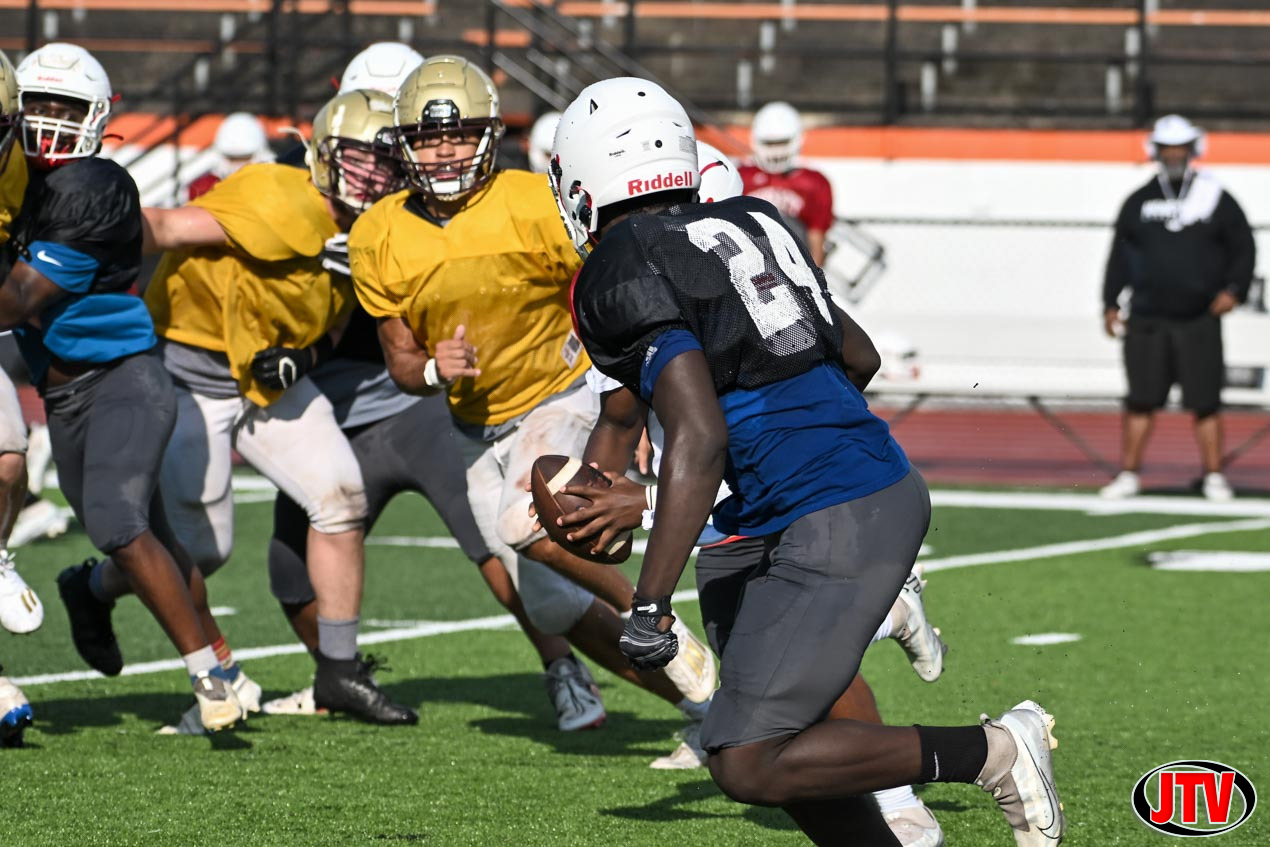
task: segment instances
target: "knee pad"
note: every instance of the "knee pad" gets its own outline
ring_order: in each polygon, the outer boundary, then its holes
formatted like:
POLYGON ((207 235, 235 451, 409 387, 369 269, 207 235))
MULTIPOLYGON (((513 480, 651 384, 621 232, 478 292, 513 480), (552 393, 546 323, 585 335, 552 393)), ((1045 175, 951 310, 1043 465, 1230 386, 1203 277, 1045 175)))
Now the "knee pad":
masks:
POLYGON ((270 542, 268 558, 268 564, 271 594, 282 604, 305 605, 315 599, 315 593, 308 576, 306 563, 294 550, 274 537, 270 542))
POLYGON ((355 484, 338 484, 327 494, 305 505, 311 527, 324 534, 336 534, 348 531, 363 529, 368 512, 368 503, 364 488, 359 478, 355 484))
POLYGON ((519 582, 518 589, 527 615, 534 626, 549 635, 563 635, 573 628, 591 606, 595 598, 589 591, 571 582, 545 565, 521 556, 517 563, 519 582))

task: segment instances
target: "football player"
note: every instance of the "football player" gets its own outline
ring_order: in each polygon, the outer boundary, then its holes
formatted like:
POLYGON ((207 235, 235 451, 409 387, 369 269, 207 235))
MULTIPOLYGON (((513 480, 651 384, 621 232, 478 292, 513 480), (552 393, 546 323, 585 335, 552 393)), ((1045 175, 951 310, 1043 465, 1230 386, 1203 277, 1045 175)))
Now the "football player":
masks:
POLYGON ((370 90, 382 92, 390 96, 395 95, 402 82, 423 60, 423 56, 407 44, 399 42, 377 42, 371 44, 353 57, 343 71, 338 90, 342 93, 359 90, 370 90))
MULTIPOLYGON (((1028 700, 994 720, 963 727, 888 727, 865 721, 825 719, 857 674, 862 653, 887 618, 910 573, 929 521, 930 503, 924 483, 859 392, 879 366, 869 338, 831 300, 819 269, 771 204, 748 196, 697 205, 698 165, 691 124, 681 105, 652 82, 626 77, 588 86, 564 112, 554 146, 552 185, 571 241, 587 258, 572 293, 577 326, 595 365, 653 409, 665 431, 657 513, 620 649, 636 667, 661 667, 677 653, 670 597, 709 515, 724 534, 766 537, 759 568, 732 574, 734 607, 701 606, 709 627, 726 634, 719 690, 701 732, 712 776, 724 792, 739 802, 783 807, 816 843, 876 843, 886 825, 865 793, 928 781, 975 782, 997 798, 1021 846, 1059 843, 1064 825, 1050 764, 1052 718, 1028 700), (733 495, 713 507, 724 473, 733 495)), ((722 594, 717 586, 700 585, 704 597, 722 594)))
MULTIPOLYGON (((507 570, 485 545, 468 505, 466 478, 443 397, 420 397, 400 392, 387 373, 374 319, 357 307, 331 359, 310 375, 330 401, 357 457, 366 488, 369 513, 365 524, 368 533, 392 497, 405 490, 421 493, 433 504, 463 551, 476 565, 498 600, 513 613, 542 658, 559 729, 572 730, 599 725, 605 718, 604 706, 588 670, 573 656, 567 640, 539 632, 528 620, 507 570)), ((338 94, 315 116, 308 158, 312 180, 318 190, 354 215, 360 215, 375 199, 401 188, 400 165, 394 149, 382 133, 392 126, 392 97, 375 89, 356 89, 338 94)), ((304 562, 308 520, 303 510, 282 492, 275 503, 274 531, 269 550, 270 586, 302 641, 313 650, 317 649, 316 604, 304 562)), ((316 706, 312 687, 263 705, 266 713, 313 714, 316 706)), ((348 276, 347 248, 334 239, 327 244, 326 268, 348 276)))
POLYGON ((328 273, 321 264, 324 243, 351 223, 351 214, 316 191, 306 170, 279 164, 254 164, 237 172, 182 209, 145 209, 146 249, 166 251, 145 294, 154 318, 164 363, 177 384, 178 415, 175 433, 163 465, 161 489, 169 520, 203 574, 211 574, 229 558, 232 546, 231 447, 305 509, 308 516, 307 566, 316 596, 319 635, 315 695, 319 706, 377 723, 416 724, 415 711, 392 701, 373 679, 370 664, 356 651, 364 564, 365 491, 355 455, 336 422, 331 404, 305 375, 329 355, 354 303, 348 279, 328 273))
POLYGON ((825 264, 825 236, 834 220, 832 188, 827 178, 820 172, 800 164, 798 158, 803 142, 802 116, 790 104, 780 101, 767 104, 756 112, 751 128, 751 145, 753 149, 753 163, 743 165, 740 170, 747 194, 760 197, 776 206, 788 224, 803 237, 817 266, 825 264))
POLYGON ((272 161, 274 156, 269 144, 264 126, 256 116, 245 112, 235 112, 226 116, 216 131, 212 147, 218 159, 211 170, 192 181, 187 189, 187 199, 192 200, 204 194, 219 182, 248 164, 272 161))
POLYGON ((533 527, 526 487, 532 462, 542 453, 580 453, 599 406, 582 382, 589 363, 571 329, 566 290, 579 261, 560 229, 545 177, 515 170, 495 171, 496 152, 503 129, 495 86, 485 72, 460 57, 440 56, 427 59, 404 83, 395 100, 395 133, 411 188, 383 199, 359 218, 349 237, 351 267, 359 301, 376 318, 389 372, 403 391, 416 394, 446 393, 466 468, 470 505, 487 546, 501 558, 514 579, 530 620, 543 632, 562 635, 597 662, 677 705, 691 718, 702 713, 714 686, 713 656, 682 628, 692 653, 674 669, 678 683, 661 673, 641 676, 625 663, 616 647, 621 628, 619 612, 628 609, 632 588, 619 571, 570 556, 533 527))
MULTIPOLYGON (((14 633, 30 633, 42 624, 43 609, 38 598, 17 572, 7 546, 10 533, 25 496, 27 434, 15 388, 6 373, 0 370, 0 625, 14 633)), ((26 158, 19 152, 14 153, 15 139, 21 125, 16 71, 7 56, 0 50, 0 251, 10 237, 9 228, 19 212, 27 183, 26 158)), ((31 707, 22 690, 0 674, 0 746, 21 746, 24 729, 33 722, 31 707)), ((0 273, 8 276, 7 256, 0 254, 0 273)))
MULTIPOLYGON (((187 584, 171 554, 156 493, 159 466, 176 416, 173 386, 155 352, 154 326, 142 301, 129 292, 140 268, 141 216, 137 188, 128 173, 112 161, 97 156, 112 102, 109 80, 99 62, 81 47, 55 42, 30 53, 18 69, 22 142, 32 176, 9 246, 13 263, 0 289, 0 326, 14 329, 32 377, 43 397, 62 490, 94 545, 109 557, 161 624, 183 658, 193 686, 201 725, 210 731, 231 726, 246 715, 229 680, 217 660, 187 584)), ((83 570, 70 568, 58 580, 71 617, 73 638, 81 653, 100 658, 111 646, 96 640, 99 630, 80 602, 83 570)), ((115 649, 105 670, 118 673, 122 663, 115 649)))

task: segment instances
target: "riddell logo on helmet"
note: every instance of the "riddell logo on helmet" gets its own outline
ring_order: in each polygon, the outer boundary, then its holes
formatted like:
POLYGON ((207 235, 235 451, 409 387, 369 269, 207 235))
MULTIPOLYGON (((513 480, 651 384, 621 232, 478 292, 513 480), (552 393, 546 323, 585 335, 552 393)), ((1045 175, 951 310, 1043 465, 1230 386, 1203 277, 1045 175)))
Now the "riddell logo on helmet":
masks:
POLYGON ((692 186, 694 174, 690 169, 679 173, 668 172, 664 174, 659 174, 650 180, 636 179, 628 181, 628 196, 634 196, 645 193, 676 188, 687 188, 692 186))

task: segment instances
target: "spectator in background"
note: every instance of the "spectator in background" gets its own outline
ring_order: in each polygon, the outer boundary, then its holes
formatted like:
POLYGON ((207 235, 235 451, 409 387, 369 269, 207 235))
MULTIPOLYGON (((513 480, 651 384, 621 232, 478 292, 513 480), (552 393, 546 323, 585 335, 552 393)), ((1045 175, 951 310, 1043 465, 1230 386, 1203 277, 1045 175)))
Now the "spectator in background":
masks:
POLYGON ((269 145, 264 126, 258 118, 246 112, 236 112, 225 117, 217 131, 213 143, 213 147, 219 158, 213 169, 192 181, 187 189, 188 199, 192 200, 206 193, 219 182, 248 164, 273 161, 274 155, 269 145))
POLYGON ((797 110, 788 103, 777 101, 763 106, 755 115, 751 130, 751 145, 754 152, 752 164, 743 165, 740 170, 746 194, 762 198, 775 205, 786 221, 809 247, 813 259, 818 266, 823 266, 826 258, 825 236, 834 219, 832 188, 827 178, 820 172, 797 164, 803 138, 802 120, 797 110))
POLYGON ((528 136, 526 154, 528 159, 529 169, 536 173, 547 173, 552 153, 552 148, 556 130, 562 113, 555 111, 548 111, 540 116, 533 125, 528 136))
POLYGON ((1240 206, 1212 175, 1193 166, 1204 151, 1204 132, 1181 116, 1169 115, 1157 120, 1145 146, 1158 168, 1157 176, 1128 197, 1118 217, 1103 289, 1104 323, 1108 336, 1123 336, 1128 389, 1123 420, 1122 471, 1100 493, 1106 498, 1124 498, 1140 492, 1139 472, 1156 411, 1164 406, 1173 383, 1181 384, 1183 406, 1193 413, 1203 469, 1202 492, 1209 500, 1226 501, 1234 494, 1222 471, 1223 442, 1220 409, 1224 370, 1221 318, 1247 297, 1254 266, 1255 248, 1251 229, 1240 206), (1125 288, 1131 289, 1128 320, 1122 320, 1118 297, 1125 288))

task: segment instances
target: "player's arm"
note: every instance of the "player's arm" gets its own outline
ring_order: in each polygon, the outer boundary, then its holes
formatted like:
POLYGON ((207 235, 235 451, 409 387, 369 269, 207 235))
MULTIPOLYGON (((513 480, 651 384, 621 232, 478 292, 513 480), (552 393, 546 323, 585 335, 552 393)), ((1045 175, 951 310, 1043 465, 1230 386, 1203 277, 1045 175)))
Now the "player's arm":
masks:
POLYGON ((835 303, 831 303, 831 308, 836 316, 842 331, 842 358, 844 369, 848 378, 857 389, 863 392, 871 380, 881 367, 880 355, 865 331, 843 310, 835 303))
POLYGON ((48 307, 66 295, 66 291, 26 261, 18 261, 12 268, 0 286, 0 330, 8 331, 27 323, 38 325, 38 316, 48 307))
POLYGON ((143 253, 147 255, 174 249, 228 245, 229 240, 225 230, 209 210, 198 206, 189 205, 174 209, 148 207, 142 208, 143 253))
POLYGON ((331 357, 349 323, 352 314, 351 309, 316 342, 308 347, 300 348, 281 346, 268 347, 256 353, 251 364, 252 373, 262 384, 276 390, 286 390, 331 357))
POLYGON ((821 229, 812 229, 808 228, 806 235, 807 245, 812 258, 817 266, 823 266, 825 261, 826 255, 825 242, 826 244, 826 231, 821 229))
POLYGON ((477 361, 476 349, 466 338, 466 328, 460 324, 456 329, 453 337, 435 343, 435 356, 430 356, 423 342, 417 337, 409 324, 401 317, 380 318, 378 332, 390 376, 403 392, 419 395, 433 394, 446 389, 460 378, 480 376, 481 371, 476 367, 477 361))
POLYGON ((1102 296, 1104 309, 1103 313, 1104 331, 1110 337, 1116 337, 1121 330, 1120 308, 1117 301, 1121 293, 1131 280, 1131 246, 1133 222, 1140 209, 1140 203, 1135 203, 1133 197, 1122 206, 1115 225, 1112 245, 1105 270, 1102 296))

